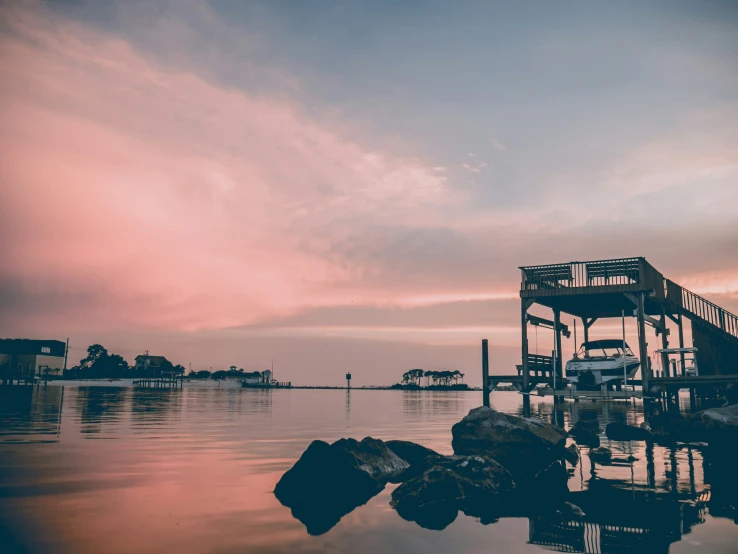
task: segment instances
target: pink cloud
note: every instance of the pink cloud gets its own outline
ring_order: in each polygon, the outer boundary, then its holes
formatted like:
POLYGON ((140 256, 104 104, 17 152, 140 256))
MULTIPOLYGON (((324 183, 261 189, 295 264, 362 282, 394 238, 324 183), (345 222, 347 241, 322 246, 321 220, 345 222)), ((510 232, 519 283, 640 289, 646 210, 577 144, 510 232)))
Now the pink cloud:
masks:
POLYGON ((362 221, 377 224, 400 219, 409 224, 428 222, 446 205, 457 200, 448 188, 445 176, 417 159, 373 151, 340 135, 337 124, 306 115, 297 104, 217 86, 191 73, 179 73, 154 63, 123 41, 36 9, 2 10, 3 18, 12 31, 0 39, 0 65, 4 78, 0 94, 2 186, 3 280, 18 284, 29 297, 62 291, 75 296, 76 313, 43 314, 72 326, 144 326, 180 329, 213 328, 249 323, 270 314, 285 314, 314 303, 346 301, 330 287, 358 269, 323 254, 345 229, 354 232, 362 221))

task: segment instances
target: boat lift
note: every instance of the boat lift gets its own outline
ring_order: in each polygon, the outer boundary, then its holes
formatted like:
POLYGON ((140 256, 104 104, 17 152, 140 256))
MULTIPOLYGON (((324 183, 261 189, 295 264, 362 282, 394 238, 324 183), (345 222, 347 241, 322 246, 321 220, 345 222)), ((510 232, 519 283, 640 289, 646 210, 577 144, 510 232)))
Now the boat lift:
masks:
POLYGON ((697 358, 697 348, 692 347, 688 348, 669 348, 656 350, 656 353, 666 357, 669 363, 661 371, 666 374, 661 377, 699 377, 699 372, 697 358), (679 355, 680 359, 678 360, 670 358, 671 355, 679 355))

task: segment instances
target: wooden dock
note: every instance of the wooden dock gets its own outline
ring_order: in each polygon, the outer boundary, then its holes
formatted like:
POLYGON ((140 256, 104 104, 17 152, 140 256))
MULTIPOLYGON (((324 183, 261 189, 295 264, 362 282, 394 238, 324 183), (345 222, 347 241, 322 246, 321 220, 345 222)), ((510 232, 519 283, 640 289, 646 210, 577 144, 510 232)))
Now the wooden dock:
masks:
POLYGON ((134 386, 158 389, 183 389, 183 376, 170 373, 164 373, 160 375, 140 378, 133 381, 134 386))
POLYGON ((641 394, 645 398, 675 398, 680 390, 687 389, 693 394, 718 394, 738 386, 738 316, 667 279, 642 257, 528 266, 521 267, 521 361, 517 375, 489 376, 487 346, 483 340, 483 390, 488 391, 498 383, 510 383, 523 394, 543 385, 557 394, 567 384, 561 357, 562 337, 570 338, 570 329, 560 321, 563 313, 581 321, 584 342, 588 342, 590 329, 598 321, 609 318, 636 318, 638 334, 638 352, 641 394), (685 349, 683 326, 687 321, 691 324, 693 345, 699 368, 699 376, 685 373, 685 356, 682 351, 678 364, 682 372, 675 371, 668 353, 671 332, 668 322, 676 326, 679 349, 685 349), (534 355, 529 352, 528 325, 551 328, 554 336, 553 356, 534 355), (660 347, 662 373, 659 377, 653 373, 648 352, 647 328, 652 328, 660 347), (550 308, 553 318, 549 320, 532 315, 528 310, 536 304, 550 308))

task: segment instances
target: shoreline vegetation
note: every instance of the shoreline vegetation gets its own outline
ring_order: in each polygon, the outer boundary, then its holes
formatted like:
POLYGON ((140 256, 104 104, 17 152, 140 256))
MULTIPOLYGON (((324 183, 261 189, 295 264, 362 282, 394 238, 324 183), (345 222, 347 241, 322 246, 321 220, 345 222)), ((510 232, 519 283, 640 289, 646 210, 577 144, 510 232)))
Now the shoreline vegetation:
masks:
POLYGON ((164 378, 180 380, 183 385, 207 388, 281 388, 331 390, 392 390, 415 391, 482 391, 481 387, 471 387, 463 381, 465 375, 457 370, 434 370, 412 369, 403 374, 401 382, 390 385, 369 385, 359 386, 335 385, 302 385, 284 384, 274 381, 272 370, 256 371, 247 371, 234 365, 228 369, 216 370, 190 370, 188 374, 184 365, 176 365, 161 356, 150 356, 148 352, 136 357, 136 365, 131 365, 120 355, 110 352, 100 344, 93 344, 87 348, 87 356, 81 359, 79 364, 64 370, 63 375, 38 374, 36 383, 43 381, 50 383, 116 386, 137 386, 135 380, 148 378, 153 379, 164 378))
MULTIPOLYGON (((317 385, 292 385, 290 389, 315 390, 354 390, 375 391, 398 390, 407 391, 480 392, 482 388, 465 385, 448 387, 444 386, 415 387, 396 384, 387 386, 379 385, 353 386, 349 388, 345 386, 317 385)), ((137 379, 133 377, 111 378, 84 378, 55 376, 48 379, 48 384, 88 386, 136 386, 133 381, 137 379)), ((190 378, 184 375, 183 382, 185 387, 198 388, 252 388, 250 387, 242 387, 242 379, 227 377, 219 379, 190 378)), ((252 387, 257 390, 270 390, 278 387, 252 387)))

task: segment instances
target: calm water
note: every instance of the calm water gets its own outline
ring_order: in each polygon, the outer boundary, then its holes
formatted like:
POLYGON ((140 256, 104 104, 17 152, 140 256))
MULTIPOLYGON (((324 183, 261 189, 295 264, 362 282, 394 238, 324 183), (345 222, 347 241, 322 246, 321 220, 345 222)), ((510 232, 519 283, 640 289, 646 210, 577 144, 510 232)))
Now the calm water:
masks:
MULTIPOLYGON (((622 460, 633 454, 639 461, 593 468, 586 454, 571 473, 569 486, 592 521, 580 532, 568 532, 545 518, 504 518, 487 526, 462 514, 443 531, 426 530, 399 517, 389 505, 393 485, 346 516, 331 531, 312 537, 272 495, 273 486, 313 439, 334 440, 345 437, 413 440, 443 453, 451 453, 451 426, 481 402, 481 393, 366 391, 199 389, 152 391, 129 388, 51 386, 0 398, 0 539, 2 552, 109 553, 364 552, 540 552, 544 549, 614 553, 638 543, 636 530, 605 525, 621 516, 642 519, 644 528, 657 526, 659 539, 649 546, 648 552, 738 552, 738 531, 731 506, 714 504, 718 491, 706 483, 703 447, 646 448, 644 444, 603 441, 622 460)), ((642 408, 615 404, 568 404, 555 414, 551 404, 533 400, 532 412, 545 420, 561 422, 567 428, 585 411, 597 411, 600 422, 625 421, 638 425, 643 419, 642 408)), ((492 407, 511 413, 521 413, 521 397, 513 393, 493 393, 492 407)))

